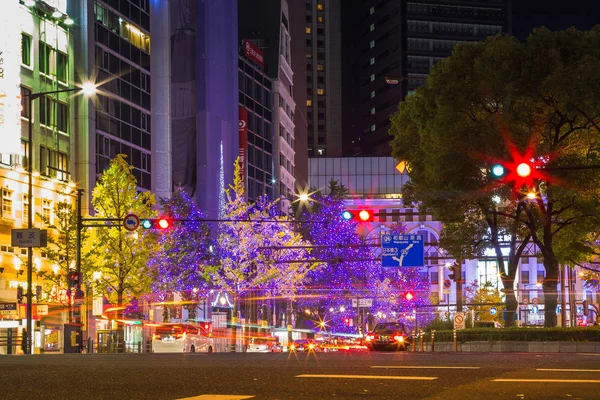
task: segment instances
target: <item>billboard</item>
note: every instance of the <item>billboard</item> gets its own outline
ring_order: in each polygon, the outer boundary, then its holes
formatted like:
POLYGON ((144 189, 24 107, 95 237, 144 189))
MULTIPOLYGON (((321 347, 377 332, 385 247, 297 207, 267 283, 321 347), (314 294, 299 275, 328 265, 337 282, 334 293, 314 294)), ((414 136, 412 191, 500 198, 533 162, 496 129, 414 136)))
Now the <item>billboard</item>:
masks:
POLYGON ((257 63, 261 69, 264 69, 264 52, 248 39, 243 40, 244 51, 245 57, 257 63))
POLYGON ((21 94, 20 90, 21 38, 21 30, 19 19, 14 17, 20 13, 19 1, 9 1, 3 4, 3 10, 0 14, 0 132, 1 152, 8 154, 19 154, 21 150, 21 94))

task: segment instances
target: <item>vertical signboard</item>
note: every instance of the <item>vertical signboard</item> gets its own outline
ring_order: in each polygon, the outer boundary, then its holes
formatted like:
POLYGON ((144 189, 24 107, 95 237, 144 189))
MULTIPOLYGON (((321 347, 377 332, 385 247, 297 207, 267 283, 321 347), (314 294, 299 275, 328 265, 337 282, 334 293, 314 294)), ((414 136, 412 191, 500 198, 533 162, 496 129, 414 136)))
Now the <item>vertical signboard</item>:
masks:
POLYGON ((244 49, 244 53, 246 58, 253 61, 258 64, 261 69, 264 69, 264 52, 248 39, 244 39, 243 42, 244 49))
POLYGON ((21 150, 21 121, 20 117, 21 111, 20 74, 21 52, 21 35, 20 20, 17 16, 21 13, 19 1, 4 1, 0 15, 0 140, 2 144, 0 152, 7 154, 19 154, 21 150))
POLYGON ((240 170, 244 191, 246 198, 247 184, 247 170, 246 165, 247 153, 248 131, 248 110, 244 107, 239 107, 239 162, 240 170))

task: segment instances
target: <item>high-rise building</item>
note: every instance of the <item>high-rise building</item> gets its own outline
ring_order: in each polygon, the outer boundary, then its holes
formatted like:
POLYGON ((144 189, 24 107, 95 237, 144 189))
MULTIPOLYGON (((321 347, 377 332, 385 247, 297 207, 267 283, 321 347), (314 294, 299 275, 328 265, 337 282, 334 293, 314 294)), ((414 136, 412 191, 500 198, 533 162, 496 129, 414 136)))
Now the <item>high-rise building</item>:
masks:
POLYGON ((305 2, 305 35, 306 47, 307 97, 306 101, 308 128, 308 157, 316 157, 323 156, 334 157, 342 155, 342 93, 341 84, 342 80, 341 43, 341 0, 310 0, 305 2))
POLYGON ((75 154, 76 158, 76 177, 79 185, 89 197, 98 176, 108 167, 110 160, 118 154, 125 154, 129 163, 134 167, 133 172, 141 189, 152 190, 152 109, 150 11, 150 2, 135 0, 81 0, 68 2, 69 13, 74 19, 75 79, 79 81, 95 80, 98 85, 97 98, 93 101, 83 98, 76 100, 75 119, 77 133, 75 154))
MULTIPOLYGON (((18 287, 24 294, 28 292, 27 260, 28 248, 12 247, 12 229, 27 229, 30 207, 33 227, 45 229, 56 222, 55 207, 58 203, 75 205, 72 150, 77 132, 72 120, 74 99, 82 95, 70 93, 47 94, 39 97, 35 94, 73 89, 76 83, 73 71, 73 23, 63 1, 34 1, 4 0, 0 13, 0 273, 0 301, 4 306, 0 336, 6 337, 9 329, 15 336, 22 335, 25 298, 18 299, 18 287), (32 168, 32 199, 28 197, 30 164, 32 168), (32 158, 27 157, 31 146, 32 158), (29 141, 30 123, 32 136, 29 141)), ((59 267, 49 260, 48 248, 32 248, 32 292, 40 295, 33 297, 32 320, 43 323, 48 321, 48 309, 61 309, 68 296, 57 280, 43 278, 58 271, 59 267)), ((65 316, 56 311, 53 318, 55 323, 67 322, 65 316)), ((61 260, 60 270, 64 270, 74 258, 61 260)), ((0 353, 6 354, 8 350, 5 343, 0 349, 0 353)), ((49 346, 58 345, 58 335, 55 343, 48 338, 49 346)), ((14 355, 20 346, 16 346, 12 350, 14 355)))
MULTIPOLYGON (((355 116, 344 122, 348 128, 347 153, 377 154, 384 155, 390 153, 389 118, 397 109, 398 103, 422 84, 431 68, 438 62, 451 54, 453 48, 457 43, 483 40, 487 37, 510 31, 510 0, 451 1, 403 0, 366 0, 361 3, 358 18, 360 22, 359 27, 347 25, 345 31, 359 41, 360 60, 354 72, 358 71, 358 83, 347 88, 344 98, 357 99, 355 116)), ((346 47, 346 55, 350 56, 350 47, 346 47)))
POLYGON ((262 51, 249 41, 244 41, 242 45, 242 53, 239 59, 238 79, 239 83, 240 131, 240 155, 245 154, 245 162, 246 196, 248 201, 253 202, 263 195, 267 195, 272 200, 274 196, 274 185, 275 181, 273 175, 274 164, 273 155, 273 84, 271 80, 262 70, 260 60, 264 58, 262 51))
POLYGON ((291 203, 294 199, 295 193, 295 153, 294 116, 296 104, 293 98, 293 75, 291 59, 291 41, 288 2, 284 0, 241 0, 238 5, 239 9, 239 40, 250 39, 256 46, 264 51, 265 72, 273 81, 273 95, 274 109, 273 113, 274 139, 273 157, 275 161, 274 176, 276 183, 275 197, 281 197, 281 207, 285 212, 289 211, 291 203))

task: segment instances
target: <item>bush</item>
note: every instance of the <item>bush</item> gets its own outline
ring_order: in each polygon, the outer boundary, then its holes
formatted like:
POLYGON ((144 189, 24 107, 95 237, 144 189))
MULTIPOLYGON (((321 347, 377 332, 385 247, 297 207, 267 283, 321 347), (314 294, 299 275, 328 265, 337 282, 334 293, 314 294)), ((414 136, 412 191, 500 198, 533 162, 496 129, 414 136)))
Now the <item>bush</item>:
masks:
MULTIPOLYGON (((486 341, 550 341, 573 342, 596 342, 600 341, 600 327, 576 327, 574 328, 510 328, 500 329, 486 328, 457 330, 457 342, 486 341)), ((453 341, 453 330, 435 330, 435 342, 449 342, 453 341)), ((427 332, 425 336, 430 338, 431 333, 427 332)))

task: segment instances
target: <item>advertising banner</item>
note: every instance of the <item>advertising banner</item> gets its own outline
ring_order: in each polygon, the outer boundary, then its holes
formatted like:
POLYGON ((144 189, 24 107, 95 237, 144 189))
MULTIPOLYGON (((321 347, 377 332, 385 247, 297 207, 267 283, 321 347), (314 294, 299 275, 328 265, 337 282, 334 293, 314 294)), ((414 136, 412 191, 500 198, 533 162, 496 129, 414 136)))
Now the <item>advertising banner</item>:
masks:
POLYGON ((245 57, 257 63, 261 69, 264 69, 264 52, 248 39, 243 40, 244 51, 245 57))

